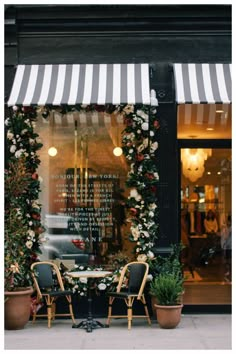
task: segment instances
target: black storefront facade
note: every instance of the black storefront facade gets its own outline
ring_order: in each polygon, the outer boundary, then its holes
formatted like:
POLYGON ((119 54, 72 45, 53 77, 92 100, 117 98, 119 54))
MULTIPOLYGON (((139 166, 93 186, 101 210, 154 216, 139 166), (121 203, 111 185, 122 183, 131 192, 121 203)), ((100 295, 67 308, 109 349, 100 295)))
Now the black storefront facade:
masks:
MULTIPOLYGON (((22 65, 42 65, 107 64, 148 63, 149 71, 150 89, 155 90, 158 101, 158 113, 161 125, 158 143, 158 170, 160 178, 158 188, 159 226, 157 245, 157 253, 168 254, 172 243, 180 242, 182 234, 181 223, 181 211, 186 205, 190 216, 195 202, 191 202, 191 193, 198 192, 198 198, 202 198, 203 188, 193 181, 190 188, 181 170, 181 149, 210 149, 218 151, 223 150, 221 159, 222 165, 228 162, 231 151, 231 98, 227 90, 230 79, 231 47, 231 7, 227 5, 173 5, 169 6, 159 5, 120 6, 122 5, 44 6, 12 5, 5 8, 5 101, 9 100, 17 66, 22 65), (206 91, 204 100, 201 96, 200 71, 203 83, 206 79, 205 68, 202 64, 208 65, 208 79, 214 87, 214 78, 219 71, 224 80, 226 93, 224 97, 218 92, 219 98, 211 101, 206 91), (222 106, 227 115, 227 123, 218 127, 218 117, 211 112, 215 109, 221 110, 222 106), (209 137, 197 130, 201 125, 209 123, 216 131, 209 137), (195 73, 198 87, 191 83, 191 72, 195 73), (181 70, 183 83, 182 102, 180 78, 178 74, 181 70), (193 99, 195 86, 199 101, 193 99), (192 116, 192 127, 188 126, 190 121, 192 116), (219 131, 226 132, 221 137, 219 131), (218 62, 221 67, 215 67, 218 62)), ((231 281, 220 278, 210 280, 207 272, 204 288, 203 278, 207 268, 215 260, 207 259, 206 264, 198 264, 196 258, 202 253, 195 253, 203 247, 204 237, 198 237, 205 233, 188 230, 193 251, 194 267, 200 277, 201 287, 197 281, 187 283, 186 311, 231 311, 231 281), (204 301, 205 294, 209 292, 209 281, 213 287, 210 291, 220 294, 204 301)), ((231 198, 228 185, 224 184, 224 192, 228 199, 223 206, 225 215, 230 213, 231 198)), ((213 199, 220 199, 218 185, 213 188, 215 194, 209 204, 214 208, 216 204, 213 199)), ((210 209, 206 204, 201 208, 197 204, 197 211, 210 209)), ((105 300, 101 298, 97 300, 105 308, 105 300)))

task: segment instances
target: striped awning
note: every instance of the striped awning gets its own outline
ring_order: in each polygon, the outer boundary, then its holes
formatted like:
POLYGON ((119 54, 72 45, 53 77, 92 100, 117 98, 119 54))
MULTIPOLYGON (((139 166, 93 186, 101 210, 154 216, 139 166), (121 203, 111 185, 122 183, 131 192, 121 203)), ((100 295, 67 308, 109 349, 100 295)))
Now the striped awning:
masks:
POLYGON ((217 104, 219 103, 224 104, 230 104, 231 102, 231 64, 209 64, 177 63, 173 65, 174 69, 176 96, 176 102, 179 104, 217 104))
POLYGON ((61 64, 59 65, 18 65, 15 76, 11 93, 8 102, 8 106, 21 105, 25 106, 36 105, 40 106, 49 105, 59 106, 57 105, 96 104, 100 105, 109 104, 117 105, 122 104, 150 104, 149 64, 143 64, 61 64))

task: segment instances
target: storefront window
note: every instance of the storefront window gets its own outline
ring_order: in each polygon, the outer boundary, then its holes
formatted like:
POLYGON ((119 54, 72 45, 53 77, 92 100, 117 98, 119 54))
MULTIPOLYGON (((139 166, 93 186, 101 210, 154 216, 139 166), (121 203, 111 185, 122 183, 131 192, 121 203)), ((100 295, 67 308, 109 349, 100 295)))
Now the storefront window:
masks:
POLYGON ((79 264, 94 261, 98 264, 104 264, 109 263, 111 256, 117 254, 121 257, 128 257, 134 246, 128 240, 125 220, 126 216, 125 203, 128 193, 125 184, 127 178, 128 166, 120 148, 121 144, 121 133, 124 128, 122 116, 117 114, 110 115, 102 112, 68 113, 63 115, 53 110, 47 120, 39 116, 37 124, 37 131, 42 139, 43 145, 40 154, 41 163, 39 173, 43 180, 41 186, 42 219, 46 228, 45 236, 46 240, 43 247, 41 259, 58 259, 79 264))
POLYGON ((196 148, 192 149, 181 149, 181 165, 182 169, 181 178, 181 240, 185 247, 183 254, 183 260, 186 278, 186 303, 215 304, 213 303, 224 304, 231 303, 231 214, 232 210, 231 183, 231 149, 203 149, 196 148), (203 159, 199 157, 202 153, 203 159))

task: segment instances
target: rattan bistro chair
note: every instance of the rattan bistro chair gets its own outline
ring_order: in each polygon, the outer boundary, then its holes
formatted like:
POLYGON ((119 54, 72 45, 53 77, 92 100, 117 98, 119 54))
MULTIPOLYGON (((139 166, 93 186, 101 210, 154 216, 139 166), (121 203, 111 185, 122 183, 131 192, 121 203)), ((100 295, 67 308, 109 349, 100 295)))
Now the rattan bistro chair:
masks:
POLYGON ((38 301, 45 301, 47 308, 47 314, 37 314, 35 311, 33 314, 33 323, 37 317, 47 317, 48 321, 48 328, 52 327, 51 326, 51 321, 57 316, 63 317, 70 316, 75 325, 75 320, 73 312, 72 304, 71 299, 72 291, 68 290, 65 290, 59 269, 57 265, 52 262, 46 261, 42 261, 40 262, 36 262, 31 265, 31 270, 38 301), (56 314, 56 300, 63 296, 65 297, 69 305, 69 313, 56 314))
POLYGON ((122 270, 116 291, 112 292, 108 292, 107 295, 109 298, 107 325, 109 325, 112 318, 128 318, 128 329, 131 329, 132 319, 139 317, 146 318, 150 326, 151 322, 144 294, 144 290, 148 273, 149 267, 148 263, 134 261, 126 264, 122 270), (120 299, 124 300, 127 307, 127 315, 112 315, 112 306, 115 299, 120 299), (133 315, 133 304, 135 299, 140 301, 144 304, 145 315, 133 315))

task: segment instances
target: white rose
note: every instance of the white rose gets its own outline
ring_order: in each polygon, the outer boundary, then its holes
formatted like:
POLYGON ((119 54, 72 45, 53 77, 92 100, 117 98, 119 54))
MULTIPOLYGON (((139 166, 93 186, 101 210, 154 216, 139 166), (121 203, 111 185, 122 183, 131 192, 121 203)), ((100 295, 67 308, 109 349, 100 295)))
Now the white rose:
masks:
POLYGON ((146 121, 148 120, 148 116, 145 112, 141 110, 137 110, 137 115, 141 117, 146 121))
POLYGON ((87 284, 87 278, 81 277, 80 280, 81 283, 86 284, 87 284))
POLYGON ((153 252, 149 250, 147 254, 147 257, 150 259, 154 259, 154 257, 155 257, 153 252))
POLYGON ((147 256, 144 254, 140 254, 139 256, 138 254, 137 261, 144 262, 147 260, 147 256))
POLYGON ((14 138, 14 134, 12 132, 8 130, 7 134, 7 138, 10 140, 12 140, 14 138))
POLYGON ((106 284, 105 283, 102 283, 98 284, 98 289, 101 290, 105 290, 106 288, 106 284))
POLYGON ((140 233, 137 227, 131 227, 130 230, 131 228, 131 232, 133 236, 135 241, 137 241, 139 237, 140 233))
POLYGON ((147 279, 147 281, 152 281, 153 279, 153 278, 152 274, 148 274, 147 279))
POLYGON ((18 158, 22 155, 24 154, 24 150, 22 149, 19 150, 15 152, 15 157, 18 158))
POLYGON ((30 249, 32 248, 33 244, 34 243, 30 240, 29 239, 26 243, 26 247, 30 249))
POLYGON ((36 141, 38 144, 43 142, 42 141, 39 137, 38 137, 37 136, 36 141))
POLYGON ((31 238, 35 236, 35 232, 32 230, 28 230, 28 233, 31 238))
POLYGON ((132 188, 130 192, 130 197, 136 198, 138 194, 137 189, 136 188, 132 188))
POLYGON ((15 153, 16 149, 16 145, 12 145, 10 148, 10 152, 13 153, 15 153))
POLYGON ((141 126, 142 130, 147 131, 149 128, 149 124, 146 122, 144 122, 141 126))
POLYGON ((5 121, 5 125, 8 126, 10 125, 10 118, 8 117, 5 121))
POLYGON ((159 180, 159 175, 156 171, 153 175, 154 175, 155 179, 159 180))

